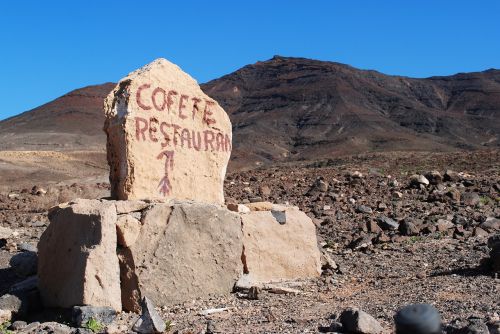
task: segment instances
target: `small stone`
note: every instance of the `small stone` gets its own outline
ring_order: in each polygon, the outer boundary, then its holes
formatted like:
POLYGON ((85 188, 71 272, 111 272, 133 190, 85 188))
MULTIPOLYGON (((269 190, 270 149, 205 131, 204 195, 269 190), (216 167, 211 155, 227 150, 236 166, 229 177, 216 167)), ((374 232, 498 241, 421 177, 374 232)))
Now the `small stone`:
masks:
POLYGON ((377 210, 383 211, 387 209, 387 205, 385 203, 381 202, 382 203, 379 203, 377 207, 379 209, 377 210))
POLYGON ((5 323, 10 321, 12 317, 12 311, 8 310, 5 310, 0 308, 0 324, 5 323))
POLYGON ((17 199, 21 196, 19 194, 15 193, 9 193, 8 196, 9 199, 17 199))
POLYGON ((429 181, 425 176, 418 174, 412 174, 414 175, 410 176, 410 185, 416 186, 420 185, 420 184, 425 186, 429 185, 429 181))
POLYGON ((471 320, 470 318, 468 325, 463 328, 460 332, 462 334, 490 334, 488 327, 485 322, 484 323, 481 319, 473 318, 471 320))
POLYGON ((386 233, 381 232, 377 237, 377 242, 380 243, 386 243, 391 241, 390 237, 385 234, 386 233))
POLYGON ((401 199, 403 197, 403 193, 396 191, 395 190, 392 194, 392 198, 395 199, 401 199))
POLYGON ((207 322, 207 326, 205 334, 215 334, 216 332, 215 325, 213 321, 212 320, 208 320, 207 322))
POLYGON ((322 269, 327 269, 336 270, 338 267, 336 263, 330 256, 330 255, 325 252, 323 252, 322 255, 322 259, 324 262, 323 266, 322 264, 322 269))
POLYGON ((151 301, 148 297, 143 297, 142 302, 142 313, 140 317, 133 326, 133 330, 139 333, 145 334, 156 333, 161 333, 165 331, 166 327, 165 323, 155 309, 151 301))
POLYGON ((111 324, 114 320, 116 316, 116 312, 113 308, 107 307, 81 306, 74 306, 72 310, 72 319, 74 324, 78 327, 84 327, 87 322, 91 319, 93 319, 105 325, 111 324))
POLYGON ((261 186, 260 185, 259 191, 261 196, 265 196, 266 197, 271 195, 271 190, 269 186, 265 185, 261 186))
POLYGON ((284 225, 286 222, 286 212, 284 211, 271 210, 271 213, 272 215, 280 225, 284 225))
POLYGON ((367 222, 367 230, 371 233, 380 233, 382 230, 379 225, 375 221, 371 220, 367 222))
POLYGON ((464 205, 470 206, 474 206, 477 205, 480 201, 480 197, 477 193, 473 192, 469 192, 462 194, 461 199, 461 200, 464 205))
POLYGON ((18 245, 18 249, 24 251, 30 252, 37 253, 37 249, 36 245, 29 243, 23 242, 19 244, 18 245))
POLYGON ((320 177, 316 179, 316 180, 313 184, 309 190, 308 194, 312 195, 318 192, 323 193, 327 192, 329 187, 329 186, 328 182, 324 181, 325 180, 321 177, 320 177))
POLYGON ((396 334, 403 334, 410 333, 415 334, 441 334, 441 321, 439 313, 432 305, 426 304, 407 305, 397 312, 394 319, 396 327, 396 334))
POLYGON ((371 214, 373 212, 371 208, 367 206, 363 205, 360 205, 356 207, 356 212, 360 213, 371 214))
POLYGON ((366 334, 376 334, 381 333, 385 330, 383 328, 377 320, 367 313, 361 310, 354 308, 350 308, 343 311, 339 319, 342 324, 344 330, 355 333, 366 334))
POLYGON ((442 182, 443 181, 443 177, 439 171, 433 170, 425 175, 425 177, 429 180, 430 184, 436 185, 442 182))
POLYGON ((7 239, 12 236, 14 231, 8 228, 7 228, 0 226, 0 239, 7 239))
POLYGON ((25 321, 21 321, 19 320, 12 323, 12 325, 10 327, 12 330, 17 331, 21 330, 27 327, 27 323, 25 321))
POLYGON ((490 232, 492 232, 500 230, 500 219, 492 217, 488 217, 480 226, 481 228, 490 232))
POLYGON ((257 286, 253 286, 249 289, 248 294, 248 299, 253 300, 257 300, 259 299, 259 295, 261 291, 259 287, 257 286))
POLYGON ((458 203, 459 201, 460 203, 461 195, 461 194, 459 190, 457 189, 450 189, 445 195, 453 201, 458 203))
POLYGON ((227 206, 228 210, 235 212, 244 213, 249 213, 251 210, 246 205, 242 204, 232 203, 228 203, 227 206))
POLYGON ((446 170, 445 175, 444 173, 443 180, 445 181, 456 182, 460 180, 460 178, 459 174, 451 170, 446 170))
POLYGON ((489 233, 484 230, 480 227, 475 227, 473 232, 473 236, 478 237, 488 237, 489 233))
POLYGON ((437 231, 442 232, 447 231, 447 230, 452 228, 455 226, 451 221, 443 219, 438 219, 436 226, 437 231))
MULTIPOLYGON (((22 300, 18 297, 14 295, 9 294, 5 294, 0 297, 0 312, 3 312, 6 316, 7 314, 3 311, 7 311, 11 313, 8 314, 10 316, 15 315, 19 313, 22 313, 22 300)), ((1 321, 0 321, 1 324, 3 322, 1 321)))
POLYGON ((399 223, 390 218, 389 218, 385 216, 380 216, 377 218, 377 222, 378 222, 380 227, 385 230, 397 230, 399 227, 399 223))
POLYGON ((20 277, 25 277, 33 275, 37 273, 37 269, 38 259, 37 254, 33 252, 22 252, 24 253, 19 253, 15 255, 10 259, 9 263, 16 275, 20 277))
POLYGON ((400 231, 402 235, 409 236, 418 235, 420 231, 420 230, 413 222, 408 220, 404 220, 400 225, 399 227, 399 231, 400 231))

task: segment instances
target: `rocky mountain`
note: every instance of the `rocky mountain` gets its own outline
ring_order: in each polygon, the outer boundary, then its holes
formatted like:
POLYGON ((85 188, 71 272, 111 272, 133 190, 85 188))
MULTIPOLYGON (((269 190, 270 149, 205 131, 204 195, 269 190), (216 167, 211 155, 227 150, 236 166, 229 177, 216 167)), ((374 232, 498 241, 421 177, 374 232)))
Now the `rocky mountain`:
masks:
MULTIPOLYGON (((232 166, 238 168, 278 162, 325 159, 340 155, 372 151, 445 151, 499 146, 500 128, 500 70, 491 69, 487 71, 421 79, 385 75, 375 71, 361 70, 343 64, 306 59, 275 56, 270 60, 246 66, 230 74, 202 85, 203 90, 218 101, 230 115, 234 130, 232 166)), ((105 137, 102 131, 102 100, 113 87, 112 83, 75 90, 47 104, 9 119, 0 122, 0 150, 27 150, 104 149, 105 137)))
POLYGON ((72 91, 48 103, 41 106, 0 122, 0 150, 104 150, 106 139, 103 130, 104 119, 103 108, 103 99, 114 87, 115 83, 106 83, 101 85, 90 86, 72 91))
POLYGON ((204 85, 204 90, 221 103, 230 115, 234 128, 235 148, 233 164, 243 166, 247 163, 295 160, 312 160, 346 154, 373 151, 419 150, 424 151, 467 149, 499 145, 500 123, 500 70, 495 70, 421 79, 385 75, 374 71, 360 70, 343 64, 298 58, 286 58, 276 56, 270 60, 253 64, 204 85))

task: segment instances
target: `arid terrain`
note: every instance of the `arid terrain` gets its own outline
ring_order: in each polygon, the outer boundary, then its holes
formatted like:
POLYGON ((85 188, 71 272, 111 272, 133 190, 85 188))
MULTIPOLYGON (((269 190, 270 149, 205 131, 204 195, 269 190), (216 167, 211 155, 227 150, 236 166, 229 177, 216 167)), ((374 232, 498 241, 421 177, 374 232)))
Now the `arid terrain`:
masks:
MULTIPOLYGON (((359 307, 379 320, 388 332, 393 329, 392 317, 399 308, 409 303, 424 302, 432 304, 439 310, 448 333, 459 333, 458 329, 468 324, 470 318, 478 318, 490 327, 491 333, 498 333, 500 309, 500 280, 488 269, 488 237, 498 232, 500 211, 500 151, 491 150, 476 152, 432 153, 371 153, 298 165, 265 168, 229 173, 225 184, 226 202, 266 201, 295 204, 306 212, 317 225, 318 241, 322 250, 332 261, 324 264, 322 277, 312 281, 286 283, 298 293, 277 294, 261 290, 256 301, 248 299, 245 292, 236 292, 226 297, 199 300, 161 309, 162 318, 172 321, 171 333, 205 333, 207 324, 218 333, 311 333, 335 331, 335 319, 347 306, 359 307), (430 184, 424 185, 412 179, 414 173, 428 176, 430 184), (212 308, 227 308, 227 310, 209 315, 198 315, 201 311, 212 308)), ((0 195, 0 226, 10 229, 15 234, 2 240, 0 254, 0 294, 4 293, 15 283, 24 279, 8 264, 11 257, 35 246, 48 223, 47 208, 76 197, 95 198, 109 196, 109 183, 98 178, 56 183, 31 180, 22 186, 4 187, 0 195)), ((127 332, 137 315, 122 313, 112 329, 127 332)), ((51 320, 68 321, 62 314, 47 311, 28 320, 33 321, 51 320)))
MULTIPOLYGON (((224 186, 226 203, 270 202, 296 205, 315 222, 323 264, 321 277, 308 281, 278 283, 279 290, 265 289, 250 297, 248 291, 235 291, 231 295, 191 301, 161 309, 162 318, 170 323, 171 333, 300 333, 339 332, 338 317, 347 307, 358 307, 376 318, 389 334, 394 331, 393 316, 397 310, 410 303, 430 303, 440 311, 446 333, 486 333, 483 328, 498 334, 500 330, 500 278, 491 269, 487 239, 500 232, 500 70, 494 70, 420 79, 386 75, 375 71, 361 70, 337 63, 276 56, 269 60, 246 66, 232 73, 202 85, 202 89, 224 107, 231 119, 233 130, 233 149, 224 186), (473 331, 474 324, 482 326, 483 332, 473 331), (208 315, 199 312, 221 309, 208 315)), ((106 137, 103 131, 103 100, 116 84, 107 83, 75 90, 47 104, 0 122, 0 296, 17 288, 17 284, 36 273, 36 247, 41 235, 49 224, 48 211, 52 206, 78 198, 104 198, 110 196, 109 171, 106 159, 106 137)), ((70 317, 64 310, 30 310, 18 327, 20 333, 89 333, 70 328, 70 317), (54 320, 60 323, 36 324, 54 320)), ((106 331, 110 333, 129 332, 138 314, 122 313, 106 331)), ((7 332, 0 323, 0 334, 7 332)))

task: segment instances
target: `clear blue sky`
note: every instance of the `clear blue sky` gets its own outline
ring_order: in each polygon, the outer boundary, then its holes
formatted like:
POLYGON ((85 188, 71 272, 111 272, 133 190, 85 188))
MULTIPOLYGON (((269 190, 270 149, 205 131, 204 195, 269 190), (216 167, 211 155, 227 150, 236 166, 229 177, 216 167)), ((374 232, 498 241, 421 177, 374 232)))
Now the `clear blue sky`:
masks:
POLYGON ((459 0, 327 1, 262 0, 244 1, 209 1, 87 0, 41 1, 6 0, 0 2, 0 69, 2 76, 0 82, 0 120, 47 102, 73 89, 88 85, 118 80, 129 72, 159 57, 164 57, 176 63, 200 82, 205 82, 231 72, 247 64, 268 59, 275 55, 296 56, 341 62, 365 69, 374 69, 385 73, 419 77, 500 68, 500 1, 459 0))

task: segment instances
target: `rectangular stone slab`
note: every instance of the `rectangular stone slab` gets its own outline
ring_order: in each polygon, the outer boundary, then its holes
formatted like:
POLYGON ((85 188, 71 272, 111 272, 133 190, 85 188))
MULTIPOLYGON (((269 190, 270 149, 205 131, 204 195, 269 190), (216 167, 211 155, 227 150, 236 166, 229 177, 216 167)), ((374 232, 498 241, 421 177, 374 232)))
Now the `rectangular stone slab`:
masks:
POLYGON ((232 131, 229 117, 219 104, 204 93, 195 80, 177 66, 164 59, 158 59, 125 77, 107 97, 104 104, 106 119, 104 129, 107 135, 107 153, 110 172, 111 194, 113 198, 122 200, 133 199, 167 199, 194 200, 207 203, 224 204, 223 183, 232 146, 232 131))
POLYGON ((118 258, 116 254, 117 243, 116 230, 117 213, 114 203, 106 201, 78 199, 68 204, 62 204, 52 209, 49 213, 50 224, 41 237, 38 247, 39 258, 38 265, 39 287, 42 300, 45 307, 56 307, 67 308, 78 305, 108 306, 118 311, 122 309, 121 300, 118 258))

